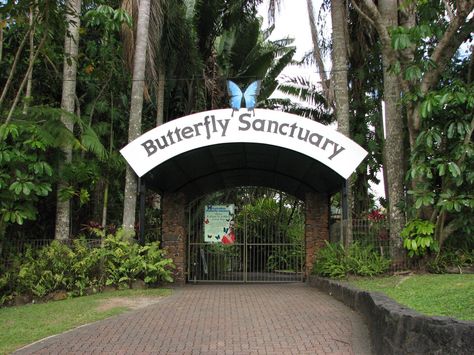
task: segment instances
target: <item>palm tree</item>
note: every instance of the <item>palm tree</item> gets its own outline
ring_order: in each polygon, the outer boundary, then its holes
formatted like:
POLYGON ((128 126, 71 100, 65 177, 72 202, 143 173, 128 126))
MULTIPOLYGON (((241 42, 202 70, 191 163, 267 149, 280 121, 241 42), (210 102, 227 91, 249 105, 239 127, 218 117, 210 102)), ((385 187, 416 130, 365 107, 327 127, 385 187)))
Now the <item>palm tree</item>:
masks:
MULTIPOLYGON (((332 82, 333 82, 335 110, 338 126, 338 130, 343 134, 350 138, 351 134, 350 124, 349 105, 348 74, 348 53, 347 55, 348 39, 347 35, 348 31, 348 15, 345 10, 346 8, 345 0, 331 0, 331 7, 332 31, 332 82)), ((352 220, 353 202, 354 198, 353 193, 353 178, 349 177, 345 184, 345 191, 346 199, 344 200, 347 210, 346 220, 347 226, 345 236, 345 245, 348 246, 352 241, 352 220)))
MULTIPOLYGON (((77 67, 77 61, 79 42, 80 16, 82 0, 68 0, 67 5, 68 10, 66 13, 66 17, 68 28, 65 36, 64 51, 63 82, 61 108, 68 113, 73 114, 75 107, 77 67)), ((71 211, 70 200, 65 200, 60 197, 60 191, 67 186, 64 180, 59 180, 57 188, 57 203, 55 233, 55 239, 65 239, 69 238, 71 230, 70 225, 71 211)), ((69 144, 62 148, 66 159, 59 163, 59 171, 61 171, 64 165, 72 161, 72 146, 69 144)), ((72 132, 75 125, 68 114, 63 114, 61 120, 66 127, 72 132)))
MULTIPOLYGON (((139 6, 138 14, 137 31, 133 63, 133 78, 129 124, 128 141, 130 142, 135 139, 140 135, 141 131, 143 100, 143 96, 145 85, 145 72, 148 40, 150 17, 150 0, 141 0, 139 6)), ((124 202, 123 225, 124 230, 130 233, 134 232, 137 192, 137 177, 131 168, 127 164, 124 197, 124 202)))

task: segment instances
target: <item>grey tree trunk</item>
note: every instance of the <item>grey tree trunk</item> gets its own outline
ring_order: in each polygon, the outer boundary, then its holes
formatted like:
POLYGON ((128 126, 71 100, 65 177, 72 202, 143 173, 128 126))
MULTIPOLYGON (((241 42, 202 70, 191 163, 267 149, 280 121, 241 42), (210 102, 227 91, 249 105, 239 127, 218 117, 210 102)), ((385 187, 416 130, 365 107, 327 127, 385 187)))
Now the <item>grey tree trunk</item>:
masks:
POLYGON ((158 71, 158 75, 157 100, 157 109, 156 122, 156 126, 161 126, 164 122, 164 107, 165 81, 165 68, 164 63, 160 63, 159 66, 158 71))
MULTIPOLYGON (((139 14, 137 26, 137 38, 135 43, 132 90, 129 124, 128 141, 130 142, 137 138, 141 132, 141 125, 143 102, 146 57, 148 33, 150 14, 150 0, 141 0, 139 6, 139 14)), ((124 197, 123 227, 126 232, 132 234, 134 231, 137 196, 137 176, 127 164, 124 197)))
MULTIPOLYGON (((331 7, 332 31, 332 79, 334 91, 335 110, 339 132, 350 138, 350 125, 349 102, 347 71, 348 66, 347 43, 347 15, 345 9, 345 0, 331 0, 331 7)), ((350 177, 347 182, 346 188, 348 215, 347 213, 344 243, 347 247, 352 241, 352 223, 353 195, 353 179, 350 177)))
MULTIPOLYGON (((65 37, 64 50, 63 83, 61 108, 65 111, 74 114, 76 89, 77 61, 79 42, 80 17, 82 0, 68 0, 67 5, 69 10, 66 16, 68 27, 65 37)), ((70 200, 64 201, 59 198, 59 191, 67 186, 66 181, 60 180, 57 187, 57 203, 55 233, 55 240, 68 239, 71 232, 70 220, 71 216, 70 200)), ((72 160, 72 146, 68 145, 62 148, 66 160, 59 162, 59 172, 63 169, 65 163, 70 163, 72 160)), ((72 132, 74 128, 74 124, 68 116, 63 114, 60 119, 66 127, 72 132)))
MULTIPOLYGON (((29 21, 30 27, 32 29, 29 35, 29 59, 30 65, 34 65, 31 63, 34 59, 34 53, 35 49, 34 42, 34 30, 33 26, 34 16, 34 11, 33 7, 30 7, 29 21)), ((28 72, 28 76, 26 89, 25 96, 25 100, 23 109, 23 113, 26 114, 32 94, 32 88, 33 70, 28 72)))
MULTIPOLYGON (((400 107, 400 86, 397 77, 388 71, 390 64, 394 63, 393 52, 390 47, 390 43, 384 43, 382 47, 382 55, 384 70, 383 77, 386 124, 386 137, 384 149, 386 166, 385 167, 387 176, 390 237, 391 257, 396 259, 402 256, 402 241, 400 235, 404 225, 405 220, 400 205, 404 199, 404 127, 400 107)), ((397 0, 380 0, 378 6, 385 28, 389 28, 398 24, 398 7, 397 0)))

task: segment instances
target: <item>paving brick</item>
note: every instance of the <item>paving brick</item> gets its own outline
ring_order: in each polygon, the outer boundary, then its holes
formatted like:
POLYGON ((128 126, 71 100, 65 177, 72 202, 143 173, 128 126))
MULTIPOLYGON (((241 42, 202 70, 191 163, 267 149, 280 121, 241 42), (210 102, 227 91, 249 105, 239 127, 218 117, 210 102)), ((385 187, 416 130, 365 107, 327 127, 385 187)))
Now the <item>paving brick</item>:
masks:
POLYGON ((173 295, 156 304, 85 326, 39 342, 19 350, 17 354, 213 354, 299 354, 370 354, 368 334, 360 316, 326 294, 303 284, 264 284, 230 285, 189 285, 175 289, 173 295))

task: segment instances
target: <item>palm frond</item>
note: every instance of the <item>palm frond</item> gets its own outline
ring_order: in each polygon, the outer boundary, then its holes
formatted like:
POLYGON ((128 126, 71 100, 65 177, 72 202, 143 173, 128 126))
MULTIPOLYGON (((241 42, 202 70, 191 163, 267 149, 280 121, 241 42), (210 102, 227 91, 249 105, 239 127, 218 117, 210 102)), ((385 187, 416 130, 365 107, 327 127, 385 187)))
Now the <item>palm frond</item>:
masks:
POLYGON ((321 109, 317 107, 309 107, 295 102, 288 98, 273 98, 266 100, 258 105, 261 107, 277 110, 279 110, 290 113, 310 119, 323 124, 331 124, 334 120, 334 116, 326 111, 321 109))
POLYGON ((81 143, 84 148, 95 155, 101 160, 106 159, 108 155, 107 151, 100 141, 100 140, 95 131, 90 127, 86 126, 81 136, 81 143))
POLYGON ((327 110, 327 102, 324 96, 319 92, 319 88, 314 84, 304 77, 299 76, 297 77, 286 77, 286 83, 279 86, 278 89, 282 92, 287 94, 307 103, 307 104, 315 106, 319 106, 327 110))
POLYGON ((262 88, 261 97, 269 97, 275 90, 278 86, 278 81, 276 80, 286 66, 291 62, 293 57, 296 52, 296 48, 287 48, 287 52, 276 61, 276 62, 265 75, 265 78, 262 84, 262 88))
POLYGON ((266 41, 271 35, 274 30, 275 26, 274 24, 272 25, 263 31, 262 36, 264 41, 266 41))

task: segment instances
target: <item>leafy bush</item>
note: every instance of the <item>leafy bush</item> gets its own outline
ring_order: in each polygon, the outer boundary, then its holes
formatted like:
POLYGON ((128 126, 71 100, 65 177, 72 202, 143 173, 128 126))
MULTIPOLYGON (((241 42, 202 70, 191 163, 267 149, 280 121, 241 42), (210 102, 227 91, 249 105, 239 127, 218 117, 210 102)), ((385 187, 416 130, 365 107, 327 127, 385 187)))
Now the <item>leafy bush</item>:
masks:
POLYGON ((370 246, 362 247, 357 243, 353 243, 347 251, 347 263, 349 266, 349 272, 355 275, 364 276, 374 276, 383 273, 387 271, 390 265, 391 261, 388 259, 382 256, 377 252, 370 246))
POLYGON ((349 268, 347 264, 347 260, 344 247, 341 243, 330 243, 326 242, 326 246, 317 251, 315 255, 313 267, 313 273, 321 276, 335 278, 342 278, 346 276, 349 272, 349 268))
POLYGON ((67 286, 67 290, 74 296, 83 296, 88 290, 94 293, 100 289, 104 283, 103 264, 103 252, 101 248, 90 248, 85 239, 79 239, 73 241, 73 250, 75 254, 71 267, 71 270, 74 276, 70 280, 67 286))
POLYGON ((89 292, 98 292, 106 285, 111 285, 117 287, 131 287, 132 283, 138 279, 142 280, 148 285, 155 285, 161 281, 172 282, 172 271, 174 267, 171 259, 165 258, 164 251, 159 248, 159 242, 154 242, 141 246, 120 231, 115 234, 106 236, 101 247, 95 248, 90 248, 84 239, 74 240, 71 246, 54 240, 50 245, 36 251, 30 248, 25 251, 24 255, 15 257, 9 267, 3 269, 0 275, 0 305, 11 301, 15 295, 23 295, 42 298, 55 291, 61 290, 66 291, 73 296, 83 295, 89 292))
POLYGON ((56 290, 63 289, 67 289, 74 276, 71 270, 74 258, 74 252, 66 245, 57 241, 53 241, 50 245, 39 250, 36 254, 30 248, 25 255, 25 259, 21 265, 18 273, 17 284, 17 292, 23 294, 29 294, 39 297, 43 297, 56 290))
POLYGON ((152 285, 156 284, 161 281, 172 282, 173 280, 171 270, 175 267, 170 258, 164 258, 164 250, 159 248, 159 242, 154 242, 140 248, 140 253, 144 259, 143 268, 143 281, 148 285, 152 285))
POLYGON ((142 261, 139 255, 139 245, 135 243, 131 243, 129 238, 127 238, 121 230, 115 235, 110 235, 105 239, 102 256, 104 261, 104 266, 106 278, 106 285, 112 285, 122 287, 126 284, 130 287, 132 282, 136 280, 142 269, 142 261))
POLYGON ((114 235, 110 235, 104 240, 103 257, 106 279, 106 285, 112 285, 120 287, 126 286, 131 287, 132 283, 138 279, 142 279, 147 284, 155 284, 160 281, 172 282, 172 270, 174 266, 171 259, 164 258, 164 251, 159 248, 159 243, 155 242, 142 246, 132 241, 123 232, 119 231, 114 235))
POLYGON ((341 243, 330 243, 326 242, 326 246, 316 252, 313 267, 313 273, 321 276, 335 278, 343 278, 350 274, 362 276, 372 276, 381 274, 387 271, 390 265, 390 260, 385 258, 377 253, 371 246, 362 246, 357 243, 353 243, 349 248, 345 249, 341 243))
POLYGON ((446 273, 448 268, 453 267, 458 268, 461 273, 462 268, 467 266, 474 265, 474 250, 469 251, 463 250, 445 250, 434 258, 433 260, 427 263, 427 268, 429 272, 439 274, 446 273))
POLYGON ((428 250, 436 251, 440 250, 437 241, 434 240, 434 234, 435 226, 431 221, 423 220, 416 219, 409 222, 404 228, 401 233, 403 239, 403 243, 404 247, 408 250, 408 254, 411 258, 415 255, 420 256, 424 255, 428 250))

